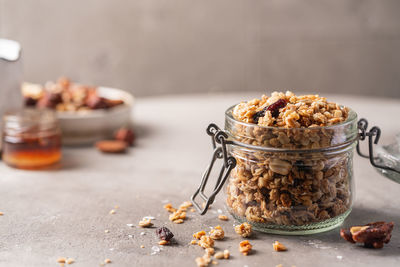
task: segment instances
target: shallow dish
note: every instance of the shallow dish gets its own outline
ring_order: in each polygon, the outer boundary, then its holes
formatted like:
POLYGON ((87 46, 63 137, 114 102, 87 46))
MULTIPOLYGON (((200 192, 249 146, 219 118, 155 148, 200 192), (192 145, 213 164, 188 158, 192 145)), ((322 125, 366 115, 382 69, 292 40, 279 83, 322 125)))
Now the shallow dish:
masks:
POLYGON ((99 140, 111 136, 114 131, 120 127, 131 125, 131 114, 134 102, 134 97, 129 93, 120 89, 105 87, 97 87, 97 89, 99 96, 111 99, 119 99, 124 101, 124 105, 117 106, 109 109, 105 109, 77 111, 58 111, 57 114, 62 132, 62 139, 63 145, 89 145, 99 140))

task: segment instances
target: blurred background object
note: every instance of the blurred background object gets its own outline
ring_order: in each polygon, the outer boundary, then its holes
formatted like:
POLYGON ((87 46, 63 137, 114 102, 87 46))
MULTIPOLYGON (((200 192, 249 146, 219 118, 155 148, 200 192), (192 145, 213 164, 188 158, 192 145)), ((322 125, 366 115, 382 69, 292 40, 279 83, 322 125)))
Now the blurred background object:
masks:
MULTIPOLYGON (((235 0, 192 1, 188 0, 140 0, 134 1, 112 0, 57 0, 0 0, 0 36, 20 41, 24 49, 25 80, 40 83, 65 75, 78 82, 116 87, 131 91, 137 96, 178 93, 229 91, 282 90, 289 89, 306 92, 359 94, 392 97, 400 97, 400 15, 400 0, 366 0, 360 1, 338 0, 266 0, 261 1, 235 0)), ((0 88, 3 96, 4 88, 0 88)))
POLYGON ((2 146, 1 142, 2 130, 3 121, 2 120, 3 114, 7 111, 11 109, 15 109, 22 106, 21 100, 20 85, 23 78, 22 73, 22 69, 21 48, 19 43, 12 40, 4 39, 0 39, 0 152, 2 146))

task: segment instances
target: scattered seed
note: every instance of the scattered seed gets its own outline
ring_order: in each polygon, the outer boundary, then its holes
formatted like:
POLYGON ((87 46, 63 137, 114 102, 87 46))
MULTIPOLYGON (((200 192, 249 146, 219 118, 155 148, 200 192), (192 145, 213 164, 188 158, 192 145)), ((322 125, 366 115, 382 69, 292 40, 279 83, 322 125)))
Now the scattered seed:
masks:
POLYGON ((133 228, 134 226, 134 224, 127 224, 127 226, 133 228))
POLYGON ((191 212, 195 212, 196 210, 193 208, 190 209, 191 212))
POLYGON ((145 248, 145 246, 143 245, 141 245, 140 248, 145 248))
POLYGON ((197 244, 197 240, 191 240, 190 244, 192 245, 196 245, 197 244))
POLYGON ((184 222, 183 219, 179 219, 172 221, 176 224, 182 224, 184 222))
POLYGON ((66 262, 67 264, 71 264, 75 262, 76 261, 72 258, 68 258, 66 262))
POLYGON ((3 216, 5 214, 2 212, 0 212, 0 216, 3 216))
POLYGON ((277 241, 276 240, 273 244, 273 248, 274 250, 279 252, 282 251, 286 251, 287 249, 283 244, 277 241))
POLYGON ((111 260, 107 258, 107 259, 104 260, 104 263, 108 264, 112 262, 111 260))
POLYGON ((108 213, 111 214, 115 214, 117 212, 113 209, 108 213))
POLYGON ((108 230, 103 231, 106 233, 107 233, 111 232, 108 230))
POLYGON ((227 216, 225 215, 219 215, 218 218, 223 221, 228 221, 229 220, 227 216))
POLYGON ((62 257, 61 257, 57 259, 57 262, 60 263, 65 263, 66 262, 66 258, 62 257))
POLYGON ((142 219, 139 223, 138 225, 141 227, 146 228, 153 226, 153 222, 152 224, 151 219, 142 219))

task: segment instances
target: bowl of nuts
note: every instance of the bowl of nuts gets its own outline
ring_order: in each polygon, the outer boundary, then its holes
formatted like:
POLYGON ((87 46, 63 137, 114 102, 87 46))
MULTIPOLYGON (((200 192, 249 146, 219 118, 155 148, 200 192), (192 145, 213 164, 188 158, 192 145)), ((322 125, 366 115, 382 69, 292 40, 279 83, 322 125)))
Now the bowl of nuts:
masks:
POLYGON ((114 131, 121 127, 131 125, 131 114, 134 102, 134 97, 129 93, 120 89, 105 87, 96 87, 73 83, 65 78, 61 78, 56 82, 48 82, 43 86, 38 84, 24 83, 22 86, 22 94, 24 98, 24 105, 28 107, 52 109, 56 111, 62 133, 62 141, 64 145, 88 145, 112 135, 114 131))

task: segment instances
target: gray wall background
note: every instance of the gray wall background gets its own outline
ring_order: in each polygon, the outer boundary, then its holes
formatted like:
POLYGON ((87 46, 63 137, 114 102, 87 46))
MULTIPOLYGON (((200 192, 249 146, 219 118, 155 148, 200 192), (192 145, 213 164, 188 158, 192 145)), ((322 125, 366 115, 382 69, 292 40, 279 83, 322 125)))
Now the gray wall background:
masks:
POLYGON ((128 90, 139 96, 161 94, 198 92, 290 89, 300 91, 359 94, 400 97, 400 1, 394 0, 185 0, 0 0, 0 36, 20 41, 23 45, 25 80, 40 82, 66 75, 79 82, 118 87, 128 90))

